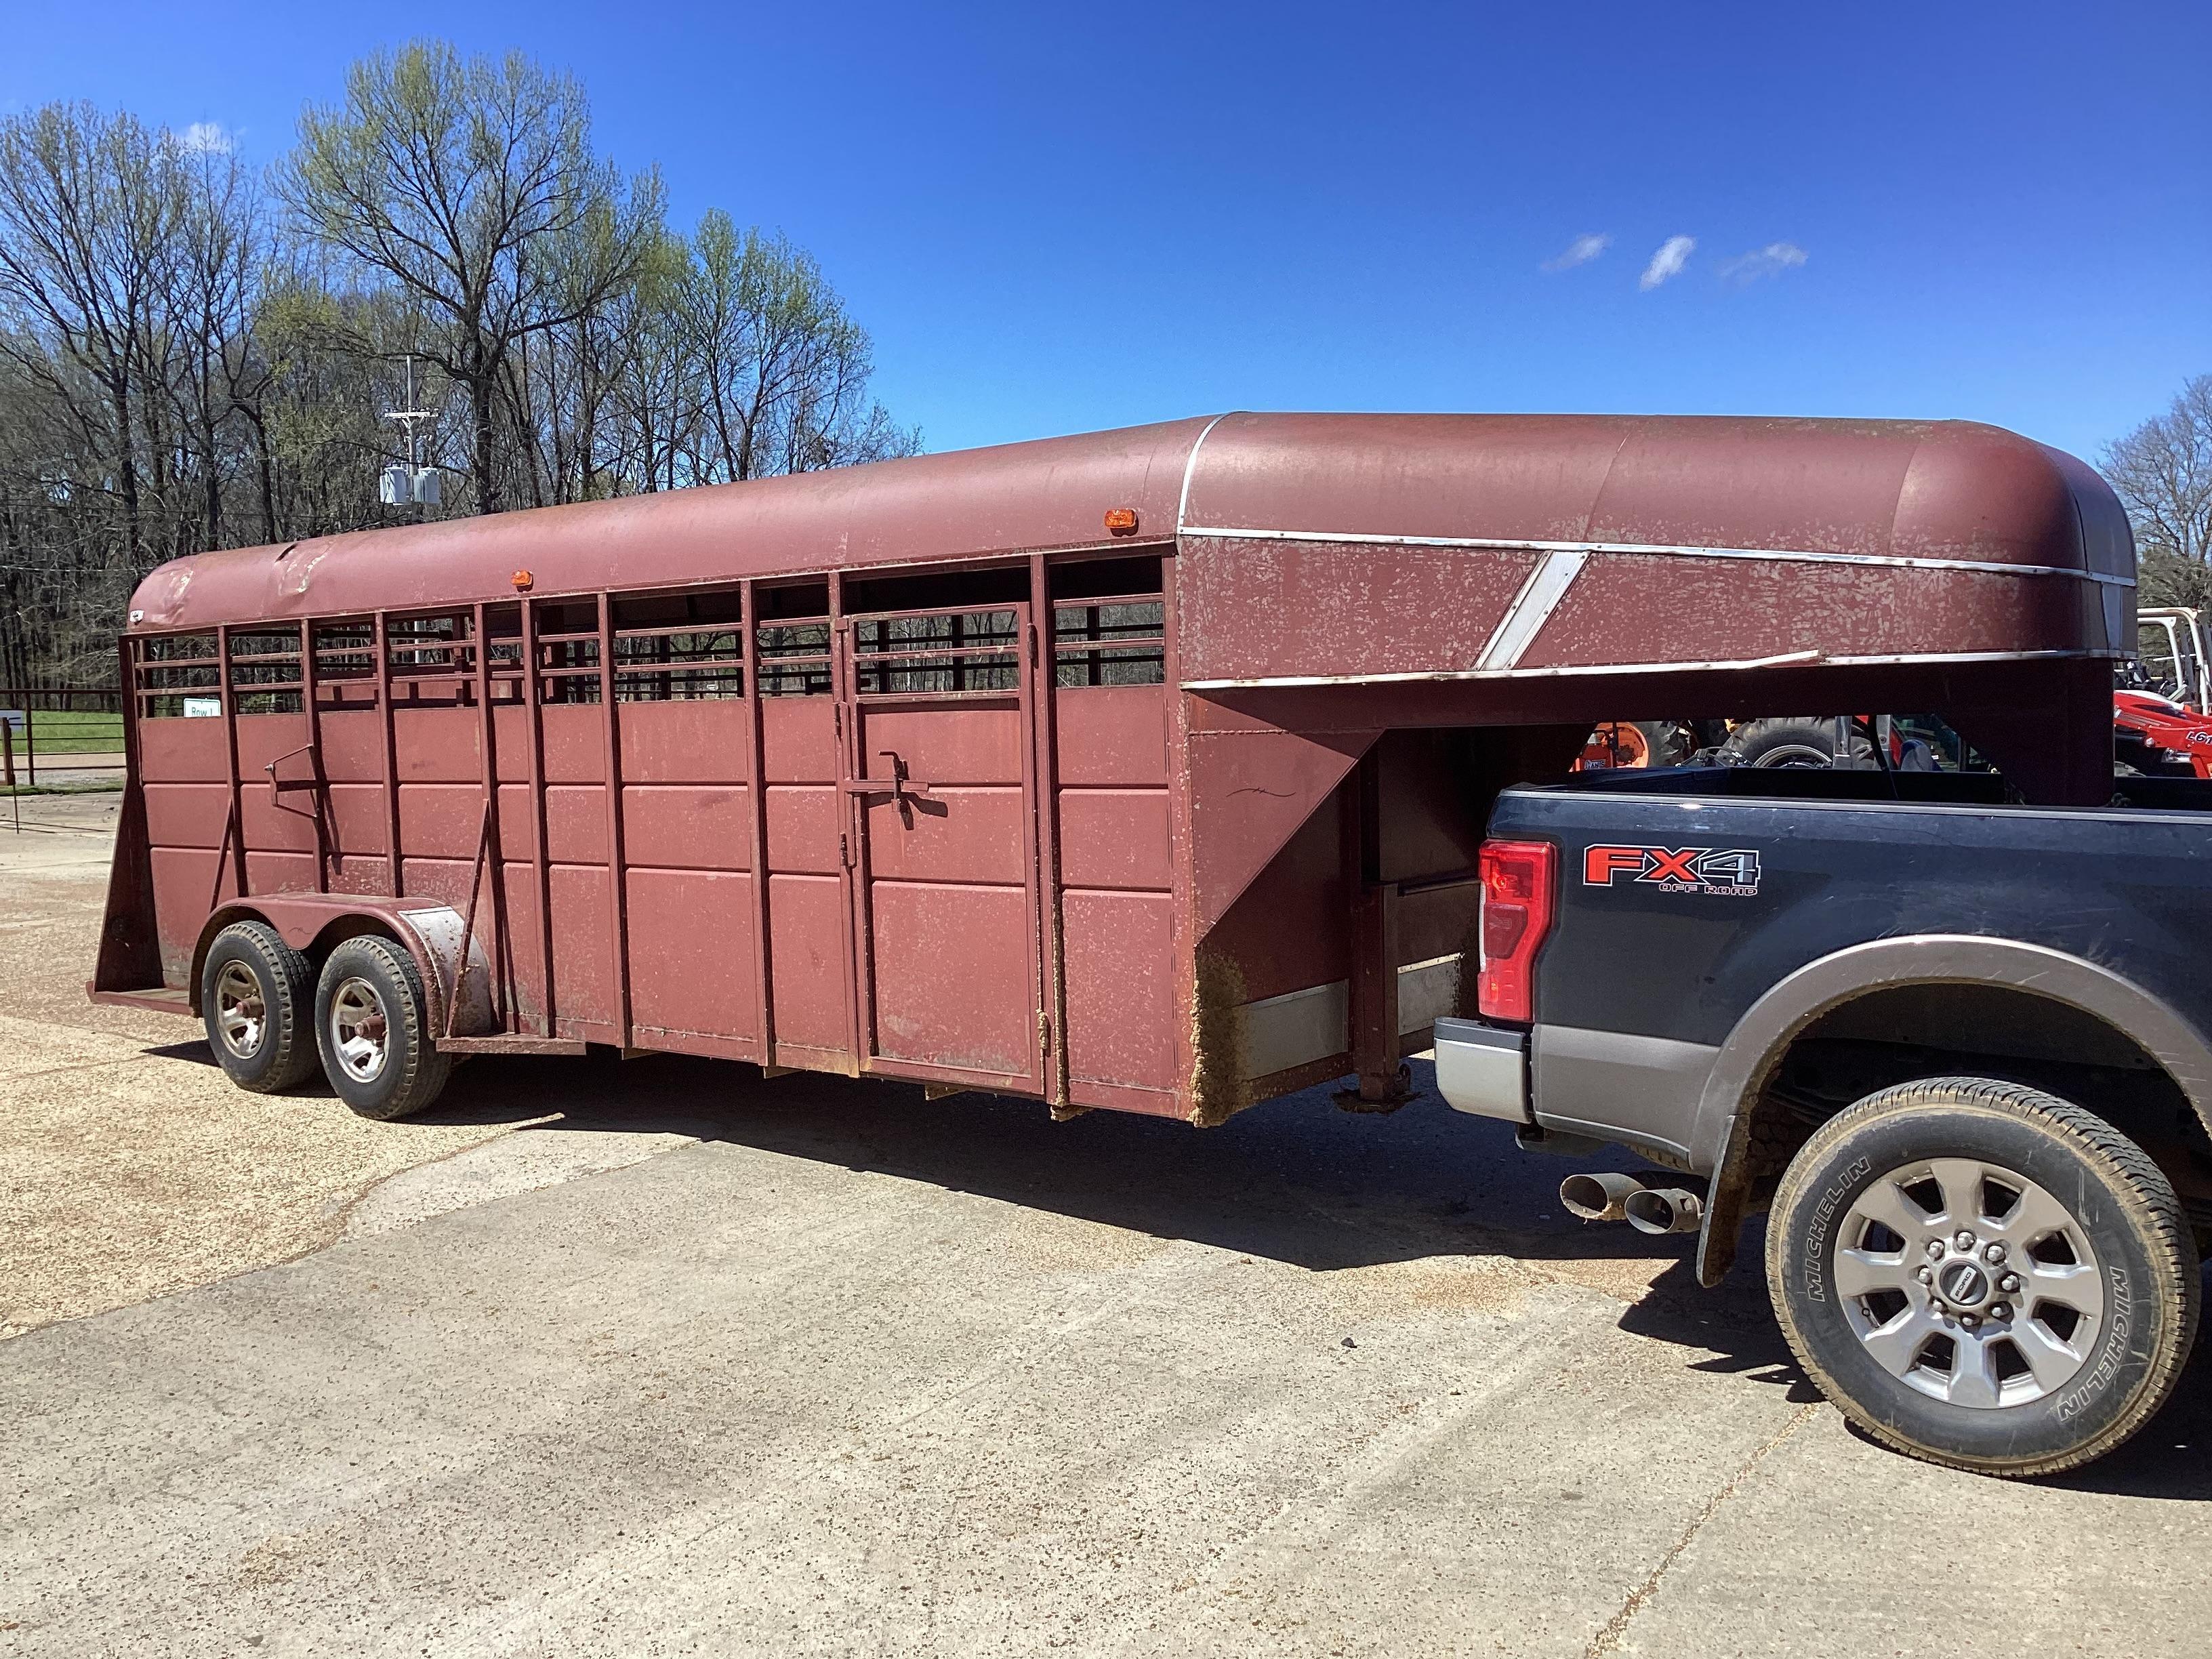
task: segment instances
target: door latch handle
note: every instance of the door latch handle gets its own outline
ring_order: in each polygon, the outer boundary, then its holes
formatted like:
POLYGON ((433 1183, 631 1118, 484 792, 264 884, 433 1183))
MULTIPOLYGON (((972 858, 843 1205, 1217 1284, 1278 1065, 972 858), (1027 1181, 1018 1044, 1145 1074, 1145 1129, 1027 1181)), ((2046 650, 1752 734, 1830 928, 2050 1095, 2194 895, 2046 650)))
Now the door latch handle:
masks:
POLYGON ((927 783, 912 781, 909 778, 906 763, 895 750, 885 750, 877 753, 891 763, 891 775, 889 778, 858 780, 845 786, 850 793, 861 795, 887 794, 900 800, 930 797, 932 787, 927 783))

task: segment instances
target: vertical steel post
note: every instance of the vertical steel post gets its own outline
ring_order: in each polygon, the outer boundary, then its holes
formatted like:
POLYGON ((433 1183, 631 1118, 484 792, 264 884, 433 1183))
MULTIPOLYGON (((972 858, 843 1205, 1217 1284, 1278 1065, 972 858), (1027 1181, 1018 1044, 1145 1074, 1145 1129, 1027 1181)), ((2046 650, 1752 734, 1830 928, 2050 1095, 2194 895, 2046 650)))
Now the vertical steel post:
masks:
POLYGON ((1399 954, 1398 888, 1395 884, 1377 883, 1358 890, 1350 919, 1353 956, 1352 1036, 1358 1101, 1370 1105, 1401 1103, 1410 1092, 1401 1079, 1400 1006, 1396 960, 1399 954))
POLYGON ((840 827, 844 852, 840 862, 840 881, 844 896, 847 925, 843 930, 844 981, 850 1075, 865 1070, 864 1032, 871 1024, 863 1006, 873 998, 863 996, 862 980, 869 966, 866 880, 864 868, 866 809, 862 798, 848 786, 864 775, 860 757, 860 711, 850 658, 848 623, 843 613, 843 572, 832 570, 826 577, 831 693, 837 738, 839 791, 842 810, 840 827))
POLYGON ((1400 1044, 1398 887, 1384 879, 1381 856, 1382 775, 1378 746, 1364 755, 1348 780, 1352 797, 1345 817, 1345 880, 1348 907, 1346 921, 1351 953, 1351 1050, 1357 1079, 1357 1091, 1340 1103, 1385 1107, 1402 1103, 1409 1091, 1401 1084, 1400 1044))
POLYGON ((763 703, 760 690, 757 584, 749 578, 741 584, 741 686, 748 704, 746 763, 750 824, 757 1027, 763 1066, 775 1063, 772 981, 773 965, 769 939, 770 918, 763 703))
POLYGON ((1194 884, 1193 878, 1194 834, 1189 766, 1189 722, 1187 700, 1181 688, 1178 564, 1181 545, 1178 540, 1176 556, 1162 559, 1163 649, 1164 689, 1167 702, 1171 856, 1171 945, 1175 988, 1176 1097, 1187 1116, 1197 1109, 1194 1087, 1196 1060, 1193 1020, 1197 998, 1196 956, 1198 944, 1194 884))
MULTIPOLYGON (((473 605, 471 617, 474 687, 480 718, 480 767, 485 793, 485 823, 483 833, 490 845, 484 878, 489 883, 491 985, 495 995, 506 995, 505 915, 502 900, 505 867, 500 818, 495 722, 489 657, 488 606, 481 602, 473 605)), ((501 1030, 508 1026, 512 1000, 508 994, 506 1006, 495 1010, 501 1030)), ((471 921, 477 896, 473 884, 471 896, 471 921)), ((465 972, 467 940, 465 937, 462 972, 465 972)))
POLYGON ((242 816, 242 796, 237 722, 236 696, 231 661, 229 626, 222 624, 216 631, 219 702, 224 721, 230 817, 234 831, 230 842, 237 896, 243 897, 248 890, 246 850, 242 816))
POLYGON ((397 768, 396 738, 388 634, 388 613, 380 610, 374 615, 374 632, 377 674, 376 689, 380 717, 382 754, 382 776, 387 845, 389 882, 392 897, 404 896, 404 872, 401 847, 401 820, 397 768))
POLYGON ((631 1046, 631 999, 626 932, 626 876, 623 839, 622 783, 611 595, 604 591, 598 597, 598 625, 600 696, 603 715, 610 911, 617 1042, 625 1049, 631 1046))
POLYGON ((533 601, 526 595, 520 600, 520 632, 529 786, 532 802, 532 844, 538 940, 541 1021, 544 1037, 556 1035, 554 1005, 553 929, 550 911, 550 881, 539 672, 533 601))
POLYGON ((1066 1106, 1068 1097, 1061 895, 1057 841, 1056 708, 1057 667, 1048 568, 1041 553, 1030 558, 1030 618, 1019 661, 1022 682, 1028 689, 1032 732, 1024 781, 1032 785, 1027 815, 1036 854, 1029 865, 1036 887, 1030 908, 1033 947, 1040 959, 1040 1082, 1044 1098, 1055 1107, 1066 1106))
POLYGON ((325 831, 327 782, 319 742, 319 717, 314 643, 314 622, 307 618, 300 623, 301 647, 300 693, 307 725, 307 757, 313 774, 313 821, 315 841, 316 892, 328 891, 328 842, 325 831))

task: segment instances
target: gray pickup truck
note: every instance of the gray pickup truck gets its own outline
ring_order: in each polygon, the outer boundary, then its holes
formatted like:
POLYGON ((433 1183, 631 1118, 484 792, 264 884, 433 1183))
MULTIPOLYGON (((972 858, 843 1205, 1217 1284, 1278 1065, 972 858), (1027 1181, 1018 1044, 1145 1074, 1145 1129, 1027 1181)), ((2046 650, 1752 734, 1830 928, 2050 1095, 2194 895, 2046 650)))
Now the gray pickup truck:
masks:
POLYGON ((1437 1022, 1437 1086, 1458 1109, 1515 1121, 1524 1146, 1585 1153, 1613 1143, 1680 1176, 1570 1176, 1561 1198, 1584 1218, 1698 1235, 1698 1273, 1710 1285, 1729 1272, 1745 1218, 1766 1210, 1766 1274, 1781 1326, 1806 1372, 1869 1434, 1916 1456, 1994 1474, 2038 1475, 2082 1464, 2119 1444, 2155 1413, 2177 1385, 2199 1317, 2199 1242, 2212 1237, 2212 782, 2124 776, 2107 808, 2012 806, 1990 775, 1714 768, 1591 775, 1570 786, 1510 789, 1498 797, 1485 844, 1480 1018, 1437 1022))

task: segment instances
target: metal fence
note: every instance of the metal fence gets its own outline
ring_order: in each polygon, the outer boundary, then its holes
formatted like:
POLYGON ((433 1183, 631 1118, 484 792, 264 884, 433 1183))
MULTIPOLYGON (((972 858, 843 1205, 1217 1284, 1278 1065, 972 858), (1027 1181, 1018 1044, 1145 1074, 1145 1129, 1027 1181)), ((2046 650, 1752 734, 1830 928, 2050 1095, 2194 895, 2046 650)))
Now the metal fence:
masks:
POLYGON ((119 785, 126 771, 121 692, 107 689, 0 686, 0 788, 119 785))

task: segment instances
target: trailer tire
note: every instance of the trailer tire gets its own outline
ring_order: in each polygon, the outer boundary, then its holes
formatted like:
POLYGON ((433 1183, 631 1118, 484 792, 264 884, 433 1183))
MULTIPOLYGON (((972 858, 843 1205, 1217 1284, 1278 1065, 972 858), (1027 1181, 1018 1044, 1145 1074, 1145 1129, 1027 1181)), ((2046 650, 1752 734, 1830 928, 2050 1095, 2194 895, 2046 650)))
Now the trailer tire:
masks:
POLYGON ((217 1061, 234 1085, 254 1093, 273 1093, 295 1087, 317 1069, 316 1048, 307 1026, 313 1002, 314 973, 307 957, 287 945, 275 929, 260 921, 240 921, 223 928, 210 945, 201 968, 200 1001, 204 1028, 217 1061))
POLYGON ((404 1118, 428 1108, 449 1080, 451 1058, 437 1050, 420 974, 410 953, 386 938, 367 933, 343 940, 332 951, 321 972, 315 997, 315 1030, 324 1070, 334 1091, 356 1115, 381 1121, 404 1118))
POLYGON ((2141 1149, 2100 1118, 2042 1091, 1984 1078, 1928 1079, 1870 1095, 1819 1128, 1789 1165, 1776 1196, 1766 1244, 1770 1292, 1784 1334, 1807 1374, 1852 1422, 1877 1441, 1926 1461, 2008 1478, 2047 1474, 2084 1464, 2118 1446, 2149 1420, 2172 1395, 2195 1337, 2200 1294, 2197 1255, 2185 1213, 2165 1176, 2141 1149))

